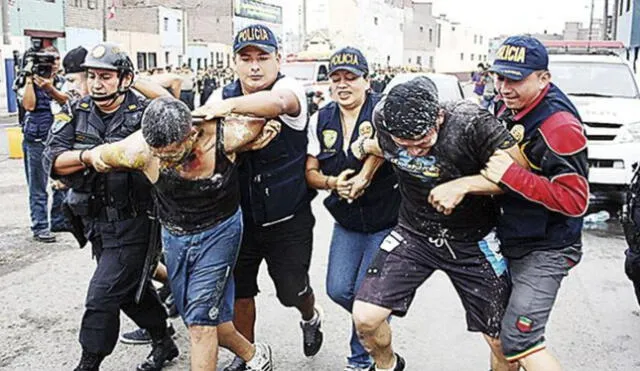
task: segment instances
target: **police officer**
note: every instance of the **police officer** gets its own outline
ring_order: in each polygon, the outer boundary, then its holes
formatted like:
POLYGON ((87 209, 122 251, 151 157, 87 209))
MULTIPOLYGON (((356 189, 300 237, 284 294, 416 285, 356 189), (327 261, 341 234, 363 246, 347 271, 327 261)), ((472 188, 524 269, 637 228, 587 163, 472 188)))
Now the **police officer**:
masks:
POLYGON ((627 194, 626 205, 625 203, 622 223, 626 239, 629 247, 626 251, 625 267, 625 271, 628 277, 633 283, 637 299, 640 305, 640 166, 638 166, 627 194))
MULTIPOLYGON (((305 356, 314 356, 322 345, 321 312, 315 308, 315 299, 308 275, 312 251, 314 218, 311 212, 310 202, 314 193, 307 186, 305 179, 305 167, 307 147, 307 116, 306 95, 300 83, 279 73, 281 59, 276 38, 270 29, 262 25, 251 25, 238 32, 234 41, 235 64, 238 80, 213 93, 206 105, 199 110, 201 114, 216 115, 229 112, 271 118, 281 123, 281 133, 263 149, 247 153, 240 168, 241 205, 244 218, 243 241, 235 271, 236 295, 234 321, 236 327, 248 340, 253 341, 256 313, 254 297, 259 293, 257 281, 258 271, 262 260, 266 260, 269 272, 275 284, 278 299, 284 306, 296 308, 302 314, 303 348, 305 356)), ((242 370, 242 359, 236 358, 230 370, 242 370)))
MULTIPOLYGON (((381 96, 370 91, 368 77, 369 69, 365 57, 358 49, 347 47, 335 52, 330 59, 329 74, 332 92, 336 100, 326 105, 310 118, 308 134, 309 141, 306 174, 308 184, 315 189, 328 189, 331 193, 323 202, 335 220, 330 249, 326 283, 327 293, 331 299, 346 310, 351 312, 355 295, 374 255, 382 241, 396 224, 400 202, 400 194, 391 164, 378 157, 370 156, 364 161, 356 159, 349 147, 360 136, 374 137, 372 121, 373 110, 381 96)), ((346 370, 365 370, 371 366, 370 357, 359 341, 356 332, 352 330, 350 342, 350 353, 346 370)))
POLYGON ((148 286, 138 303, 133 300, 143 269, 145 255, 149 242, 150 220, 147 213, 152 207, 151 185, 144 176, 136 173, 119 171, 103 174, 91 170, 91 158, 87 156, 87 150, 100 144, 121 140, 140 128, 142 115, 148 101, 129 90, 133 79, 133 63, 116 44, 104 43, 96 46, 86 57, 83 67, 87 70, 87 86, 90 96, 82 98, 72 109, 68 120, 57 120, 51 129, 44 160, 51 176, 62 181, 71 188, 68 197, 68 204, 75 214, 82 217, 87 238, 92 242, 93 252, 97 260, 97 267, 89 286, 79 339, 83 349, 81 361, 75 370, 98 370, 103 359, 112 352, 117 341, 119 329, 119 310, 123 311, 140 326, 148 330, 153 339, 153 349, 145 362, 138 366, 138 370, 160 370, 165 362, 177 357, 178 349, 167 333, 166 312, 154 290, 148 286))

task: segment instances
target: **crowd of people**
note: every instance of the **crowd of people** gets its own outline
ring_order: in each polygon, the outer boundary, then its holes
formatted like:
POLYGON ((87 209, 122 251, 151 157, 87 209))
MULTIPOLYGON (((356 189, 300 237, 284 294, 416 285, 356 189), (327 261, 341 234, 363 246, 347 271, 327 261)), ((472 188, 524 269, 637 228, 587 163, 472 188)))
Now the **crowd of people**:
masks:
MULTIPOLYGON (((97 265, 89 285, 79 336, 82 352, 76 371, 95 371, 117 345, 121 310, 141 328, 120 338, 129 344, 151 343, 151 353, 136 369, 159 370, 179 354, 167 316, 178 314, 189 330, 191 370, 216 370, 219 346, 231 350, 236 356, 224 371, 271 371, 275 367, 270 344, 255 341, 259 268, 264 260, 280 303, 299 312, 303 354, 309 358, 319 352, 327 336, 322 329, 324 314, 316 299, 318 282, 310 281, 315 220, 310 204, 319 191, 327 191, 324 205, 334 219, 325 286, 328 297, 353 318, 345 371, 427 369, 428 365, 411 365, 392 344, 390 317, 404 317, 418 288, 438 269, 448 274, 465 309, 468 331, 481 333, 489 346, 492 370, 556 371, 563 367, 547 348, 545 332, 562 281, 581 260, 582 216, 588 208, 589 190, 586 139, 578 111, 552 81, 546 49, 537 39, 526 36, 509 37, 502 46, 519 50, 527 58, 498 58, 491 67, 480 66, 474 82, 484 102, 441 102, 436 85, 427 77, 418 77, 379 94, 399 70, 370 68, 362 51, 350 46, 336 51, 328 70, 333 100, 309 116, 306 93, 299 82, 280 73, 281 58, 276 37, 266 25, 251 25, 237 33, 233 45, 235 70, 154 70, 136 75, 132 60, 115 44, 102 43, 89 50, 80 47, 69 51, 63 60, 64 78, 30 75, 20 93, 24 110, 26 167, 34 237, 41 242, 52 241, 51 231, 72 231, 82 246, 90 241, 97 265), (46 188, 50 178, 65 201, 54 201, 53 212, 67 209, 66 218, 52 214, 49 229, 46 188), (151 279, 165 286, 157 291, 151 279), (195 92, 201 97, 196 109, 195 92)), ((626 227, 631 247, 626 268, 631 279, 637 276, 640 208, 632 197, 626 227)))

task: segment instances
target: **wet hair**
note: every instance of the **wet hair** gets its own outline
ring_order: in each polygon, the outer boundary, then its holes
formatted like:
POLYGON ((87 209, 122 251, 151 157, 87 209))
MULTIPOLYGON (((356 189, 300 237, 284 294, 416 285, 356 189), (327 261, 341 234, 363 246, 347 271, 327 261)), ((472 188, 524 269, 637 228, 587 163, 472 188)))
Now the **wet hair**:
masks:
POLYGON ((145 140, 148 145, 155 148, 165 147, 171 144, 183 141, 191 131, 192 125, 192 118, 191 113, 187 105, 181 101, 171 97, 162 97, 153 100, 145 110, 142 119, 142 133, 145 140))
POLYGON ((395 137, 405 139, 415 139, 425 135, 435 127, 440 110, 437 89, 433 81, 426 77, 421 76, 393 87, 387 95, 376 108, 374 118, 381 128, 395 137))

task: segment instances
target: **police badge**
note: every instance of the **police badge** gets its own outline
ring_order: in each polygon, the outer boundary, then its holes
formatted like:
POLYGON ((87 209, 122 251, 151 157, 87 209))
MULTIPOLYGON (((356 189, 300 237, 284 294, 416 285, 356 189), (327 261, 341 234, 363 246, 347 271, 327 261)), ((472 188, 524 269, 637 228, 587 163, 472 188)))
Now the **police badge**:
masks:
POLYGON ((519 143, 524 139, 525 131, 524 125, 518 124, 514 126, 513 126, 510 132, 514 139, 519 143))
POLYGON ((327 149, 331 149, 335 144, 337 140, 337 132, 334 130, 323 130, 322 132, 323 138, 323 142, 327 149))
POLYGON ((358 131, 360 136, 364 136, 370 139, 373 137, 373 127, 370 121, 365 121, 360 124, 358 131))

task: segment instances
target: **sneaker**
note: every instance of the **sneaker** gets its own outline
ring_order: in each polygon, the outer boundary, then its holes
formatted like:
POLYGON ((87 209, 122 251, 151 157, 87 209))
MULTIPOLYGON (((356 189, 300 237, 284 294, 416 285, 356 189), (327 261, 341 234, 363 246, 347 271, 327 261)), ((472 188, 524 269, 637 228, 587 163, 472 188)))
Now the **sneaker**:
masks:
POLYGON ((260 343, 256 343, 255 346, 256 348, 254 356, 250 361, 246 363, 245 371, 272 371, 273 369, 272 351, 270 346, 268 344, 260 343))
POLYGON ((236 356, 233 360, 228 366, 223 369, 223 371, 245 371, 246 367, 246 364, 244 360, 238 356, 236 356))
POLYGON ((303 350, 306 357, 311 357, 317 354, 321 347, 323 342, 323 334, 321 330, 321 326, 324 315, 322 310, 319 306, 315 306, 315 310, 317 314, 317 318, 309 322, 301 321, 300 323, 303 333, 303 350))
MULTIPOLYGON (((127 333, 122 334, 119 341, 125 344, 136 345, 151 344, 152 342, 151 336, 147 330, 142 328, 139 328, 135 330, 127 333)), ((171 336, 175 335, 175 330, 170 323, 167 328, 167 335, 171 336)))
POLYGON ((39 231, 41 232, 34 233, 33 237, 35 241, 46 243, 51 243, 56 242, 56 237, 49 231, 39 231))
MULTIPOLYGON (((401 371, 405 370, 405 362, 404 360, 399 354, 395 353, 396 359, 396 365, 393 371, 401 371)), ((369 369, 369 371, 376 371, 376 367, 374 363, 369 369)))
POLYGON ((84 351, 82 353, 81 359, 78 366, 73 371, 99 371, 99 367, 101 363, 104 358, 104 356, 97 354, 84 351))
POLYGON ((344 370, 345 371, 369 371, 370 369, 370 367, 361 367, 353 365, 347 365, 344 370))
POLYGON ((145 362, 137 366, 137 371, 157 371, 161 370, 165 363, 171 361, 179 355, 179 351, 176 345, 168 334, 161 340, 153 342, 152 349, 145 362))

